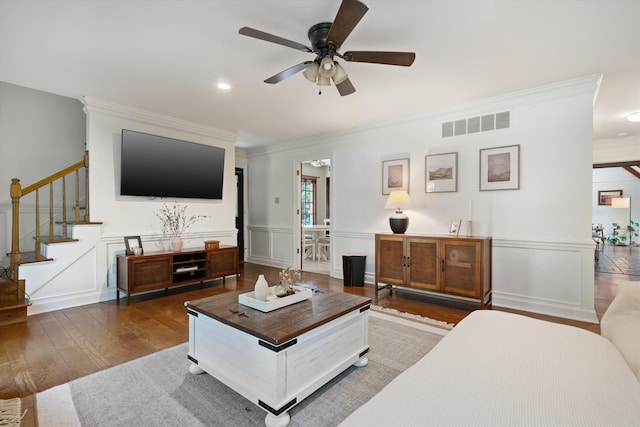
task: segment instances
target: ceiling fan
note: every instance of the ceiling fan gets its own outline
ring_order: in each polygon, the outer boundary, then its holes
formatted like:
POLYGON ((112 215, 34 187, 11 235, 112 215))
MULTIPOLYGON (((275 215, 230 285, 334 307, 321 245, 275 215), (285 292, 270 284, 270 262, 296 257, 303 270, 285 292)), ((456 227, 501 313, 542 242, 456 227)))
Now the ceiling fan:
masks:
POLYGON ((360 51, 348 51, 340 54, 339 50, 345 40, 368 10, 367 6, 357 0, 343 0, 341 5, 333 22, 323 22, 313 25, 308 32, 308 37, 311 43, 311 47, 271 34, 248 27, 244 27, 239 30, 239 34, 263 40, 317 55, 314 60, 303 62, 278 73, 266 79, 265 83, 275 84, 296 73, 303 71, 303 75, 310 81, 321 86, 330 86, 332 79, 341 97, 354 93, 355 89, 343 67, 334 59, 337 57, 349 62, 359 62, 406 66, 412 66, 416 54, 412 52, 360 51))

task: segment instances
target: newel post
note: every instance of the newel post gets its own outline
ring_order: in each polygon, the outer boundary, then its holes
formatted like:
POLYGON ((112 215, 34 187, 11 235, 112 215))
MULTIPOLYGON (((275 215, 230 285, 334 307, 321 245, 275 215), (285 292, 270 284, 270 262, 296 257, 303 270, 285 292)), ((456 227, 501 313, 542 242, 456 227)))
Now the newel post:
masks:
POLYGON ((84 222, 90 222, 90 217, 89 194, 89 152, 85 151, 83 158, 85 169, 85 215, 84 222))
POLYGON ((21 261, 21 256, 19 244, 19 209, 20 199, 22 195, 22 190, 20 180, 14 177, 10 186, 10 195, 12 202, 12 227, 11 242, 10 265, 10 279, 14 281, 18 279, 18 266, 21 261))

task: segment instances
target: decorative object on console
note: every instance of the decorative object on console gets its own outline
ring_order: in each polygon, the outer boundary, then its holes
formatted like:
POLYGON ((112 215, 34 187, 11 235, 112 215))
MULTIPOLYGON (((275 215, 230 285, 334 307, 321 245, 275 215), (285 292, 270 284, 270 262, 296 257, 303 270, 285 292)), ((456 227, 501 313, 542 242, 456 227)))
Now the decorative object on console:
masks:
POLYGON ((204 242, 205 250, 214 249, 218 249, 219 247, 219 243, 221 243, 217 240, 209 240, 204 242))
POLYGON ((254 289, 254 295, 256 299, 262 301, 266 301, 269 293, 269 288, 268 283, 262 274, 260 274, 255 284, 254 289))
POLYGON ((382 195, 388 195, 395 190, 402 190, 409 191, 409 158, 401 159, 383 161, 383 172, 382 195))
POLYGON ((126 255, 134 255, 138 256, 143 254, 143 249, 140 236, 125 236, 124 238, 126 249, 126 255))
POLYGON ((449 234, 457 237, 459 233, 460 229, 461 219, 457 218, 452 220, 449 231, 449 234))
POLYGON ((425 192, 429 193, 436 192, 457 192, 457 152, 449 153, 430 155, 425 156, 425 173, 426 177, 425 188, 425 192))
POLYGON ((480 191, 501 190, 508 190, 519 189, 519 181, 520 145, 514 145, 500 147, 480 149, 480 191))
POLYGON ((183 242, 181 237, 194 223, 209 217, 204 215, 196 215, 186 216, 187 205, 181 206, 179 204, 175 203, 170 207, 165 203, 159 211, 155 212, 155 214, 161 222, 161 229, 163 234, 171 236, 171 250, 180 252, 183 246, 183 242))
POLYGON ((467 236, 470 237, 473 235, 472 226, 472 210, 473 202, 471 199, 469 202, 469 211, 467 225, 467 236))
POLYGON ((404 234, 408 227, 409 219, 407 215, 402 212, 402 208, 408 208, 412 207, 412 203, 408 193, 404 190, 397 190, 391 192, 385 204, 385 209, 396 209, 395 213, 389 217, 390 229, 397 234, 404 234))

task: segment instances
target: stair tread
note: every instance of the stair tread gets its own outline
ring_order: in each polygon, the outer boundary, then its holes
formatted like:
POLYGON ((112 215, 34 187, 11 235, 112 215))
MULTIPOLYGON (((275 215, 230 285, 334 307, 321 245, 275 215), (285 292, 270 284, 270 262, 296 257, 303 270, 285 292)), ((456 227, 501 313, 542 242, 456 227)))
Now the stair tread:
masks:
POLYGON ((33 251, 29 252, 21 252, 21 259, 20 264, 23 264, 39 262, 53 261, 53 259, 51 258, 47 258, 43 257, 38 259, 36 257, 36 253, 33 251))
POLYGON ((29 304, 28 304, 24 298, 23 298, 19 301, 0 301, 0 311, 4 311, 11 310, 19 308, 28 307, 29 304))
POLYGON ((60 235, 57 239, 54 235, 54 239, 41 239, 41 243, 48 244, 63 243, 70 242, 74 242, 78 241, 78 239, 70 238, 65 238, 61 236, 60 235))

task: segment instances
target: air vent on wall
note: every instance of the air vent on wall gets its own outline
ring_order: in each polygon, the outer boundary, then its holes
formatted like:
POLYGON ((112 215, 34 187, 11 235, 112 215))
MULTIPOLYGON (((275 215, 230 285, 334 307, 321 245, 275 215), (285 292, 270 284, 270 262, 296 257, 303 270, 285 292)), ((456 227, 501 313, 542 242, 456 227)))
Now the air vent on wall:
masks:
POLYGON ((482 132, 508 128, 510 127, 510 112, 504 112, 457 120, 443 123, 442 126, 442 138, 482 132))

